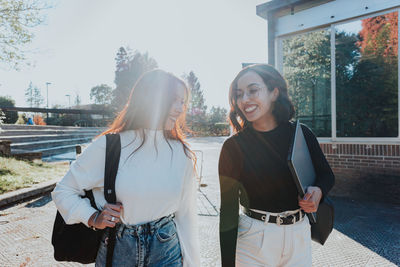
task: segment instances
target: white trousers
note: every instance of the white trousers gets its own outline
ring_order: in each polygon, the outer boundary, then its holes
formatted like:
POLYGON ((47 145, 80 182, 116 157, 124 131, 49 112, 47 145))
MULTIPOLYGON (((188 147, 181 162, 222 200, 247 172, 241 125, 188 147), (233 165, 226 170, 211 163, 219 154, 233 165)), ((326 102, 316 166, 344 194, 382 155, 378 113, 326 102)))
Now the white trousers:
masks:
POLYGON ((288 225, 278 225, 274 223, 266 223, 241 214, 239 218, 238 235, 236 253, 236 267, 253 267, 264 266, 272 267, 283 266, 308 267, 312 266, 311 247, 311 238, 310 225, 307 216, 294 224, 288 225))

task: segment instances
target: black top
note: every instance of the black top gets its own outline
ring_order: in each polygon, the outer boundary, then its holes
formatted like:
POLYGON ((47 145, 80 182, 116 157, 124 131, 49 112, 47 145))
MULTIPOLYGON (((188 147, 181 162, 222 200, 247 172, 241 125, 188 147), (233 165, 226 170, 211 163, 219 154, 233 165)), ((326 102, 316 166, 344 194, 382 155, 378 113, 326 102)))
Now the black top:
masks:
MULTIPOLYGON (((238 222, 239 202, 243 207, 277 213, 289 210, 295 210, 300 208, 298 204, 298 192, 287 163, 287 159, 290 142, 294 133, 295 126, 288 121, 267 132, 260 132, 248 127, 226 140, 222 148, 219 161, 219 172, 221 192, 220 237, 222 267, 235 266, 235 257, 238 222)), ((311 156, 317 177, 316 184, 321 190, 324 197, 334 185, 334 175, 323 153, 315 136, 310 129, 302 125, 303 131, 311 156)))

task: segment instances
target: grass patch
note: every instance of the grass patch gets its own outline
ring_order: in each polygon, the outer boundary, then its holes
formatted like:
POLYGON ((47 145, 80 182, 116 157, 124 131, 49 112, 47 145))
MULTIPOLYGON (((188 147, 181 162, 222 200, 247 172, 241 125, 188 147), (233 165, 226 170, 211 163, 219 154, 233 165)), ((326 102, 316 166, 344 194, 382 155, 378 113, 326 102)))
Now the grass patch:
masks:
POLYGON ((31 185, 47 181, 58 177, 62 177, 66 173, 69 168, 68 162, 45 163, 40 160, 31 161, 19 160, 12 158, 0 157, 0 194, 11 191, 31 186, 31 185))

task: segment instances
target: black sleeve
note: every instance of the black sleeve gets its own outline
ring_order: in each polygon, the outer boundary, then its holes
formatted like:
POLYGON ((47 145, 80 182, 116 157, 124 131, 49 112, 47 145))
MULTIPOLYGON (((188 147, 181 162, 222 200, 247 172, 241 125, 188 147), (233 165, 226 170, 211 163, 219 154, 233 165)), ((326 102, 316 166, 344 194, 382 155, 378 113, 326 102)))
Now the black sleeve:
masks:
POLYGON ((315 186, 317 186, 321 189, 323 197, 326 196, 333 186, 335 181, 334 175, 321 149, 317 139, 311 130, 307 126, 302 125, 303 132, 309 149, 316 174, 316 178, 317 178, 315 186))
POLYGON ((220 239, 221 259, 222 267, 234 267, 235 265, 236 244, 238 227, 239 205, 239 185, 238 178, 240 171, 239 165, 240 167, 237 151, 235 144, 232 140, 228 139, 224 144, 222 148, 219 160, 219 174, 221 198, 220 217, 220 223, 219 227, 220 233, 220 239))

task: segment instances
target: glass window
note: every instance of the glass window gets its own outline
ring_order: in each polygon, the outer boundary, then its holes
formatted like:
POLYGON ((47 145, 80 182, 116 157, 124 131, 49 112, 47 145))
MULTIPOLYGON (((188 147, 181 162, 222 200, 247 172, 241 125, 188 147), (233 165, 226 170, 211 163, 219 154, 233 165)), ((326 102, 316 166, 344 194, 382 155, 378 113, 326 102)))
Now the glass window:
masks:
POLYGON ((398 137, 398 12, 393 12, 340 25, 335 28, 336 89, 337 131, 337 137, 398 137))
POLYGON ((283 48, 283 74, 288 83, 290 96, 296 109, 296 118, 309 126, 318 137, 331 137, 331 71, 330 30, 320 30, 299 35, 293 36, 283 40, 282 44, 283 48))

